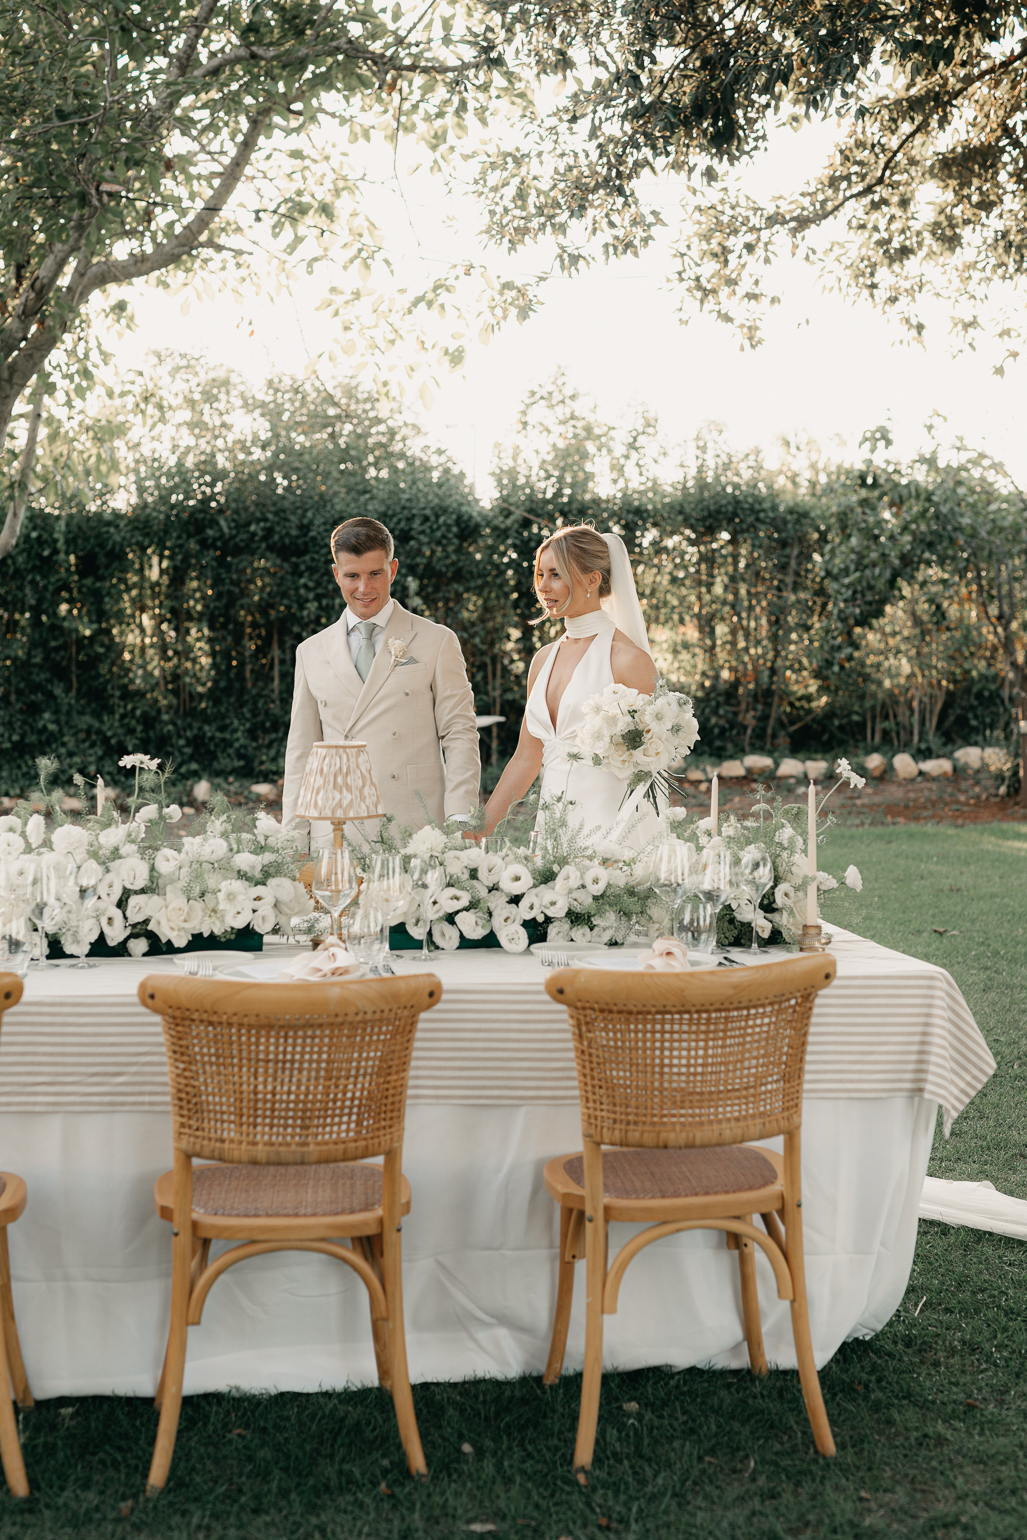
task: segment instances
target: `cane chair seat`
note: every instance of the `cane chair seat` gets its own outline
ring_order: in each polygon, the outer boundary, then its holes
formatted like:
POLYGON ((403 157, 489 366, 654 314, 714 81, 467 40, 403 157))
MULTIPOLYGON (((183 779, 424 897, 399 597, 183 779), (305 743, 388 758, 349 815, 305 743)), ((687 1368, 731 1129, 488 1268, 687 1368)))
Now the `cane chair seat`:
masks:
MULTIPOLYGON (((381 1165, 332 1163, 314 1166, 237 1165, 215 1163, 193 1167, 193 1234, 201 1238, 228 1238, 252 1234, 254 1220, 290 1220, 297 1236, 305 1228, 304 1221, 313 1220, 317 1236, 328 1230, 339 1237, 378 1233, 382 1220, 383 1173, 381 1165)), ((174 1172, 169 1170, 157 1179, 154 1190, 156 1207, 161 1219, 173 1220, 174 1172)), ((409 1214, 411 1202, 410 1182, 402 1175, 400 1185, 402 1215, 409 1214)))
POLYGON ((815 995, 836 975, 834 959, 809 956, 727 973, 628 975, 622 972, 568 968, 551 973, 544 984, 552 1000, 567 1007, 578 1077, 583 1150, 551 1159, 545 1169, 545 1187, 560 1207, 560 1244, 556 1309, 544 1383, 553 1384, 561 1375, 572 1306, 574 1266, 582 1258, 587 1262, 585 1356, 574 1467, 584 1482, 594 1451, 602 1376, 603 1316, 616 1313, 625 1270, 642 1249, 670 1235, 695 1228, 721 1231, 738 1258, 744 1327, 752 1370, 766 1374, 754 1253, 759 1248, 771 1266, 779 1298, 789 1300, 800 1381, 817 1449, 831 1456, 835 1451, 812 1352, 803 1260, 800 1164, 801 1107, 806 1046, 815 995), (626 1240, 611 1263, 608 1224, 613 1221, 650 1223, 626 1240), (752 1141, 778 1136, 783 1138, 783 1156, 752 1141))
MULTIPOLYGON (((19 1175, 0 1171, 0 1460, 9 1490, 14 1497, 29 1497, 30 1490, 18 1435, 17 1423, 11 1402, 9 1386, 19 1407, 26 1410, 34 1405, 25 1370, 15 1318, 8 1245, 8 1228, 23 1214, 27 1201, 26 1183, 19 1175)), ((0 972, 0 1025, 5 1011, 16 1005, 22 996, 24 985, 17 975, 0 972)))
POLYGON ((379 1382, 392 1396, 400 1436, 412 1474, 427 1474, 410 1390, 402 1310, 401 1217, 410 1211, 411 1192, 400 1166, 410 1060, 419 1016, 441 999, 441 983, 430 973, 399 978, 264 984, 150 975, 139 987, 140 1002, 162 1018, 171 1094, 174 1168, 156 1180, 156 1211, 173 1226, 171 1325, 157 1400, 161 1415, 147 1487, 149 1496, 163 1490, 173 1455, 182 1397, 187 1327, 200 1324, 209 1289, 228 1268, 257 1255, 290 1248, 332 1256, 358 1274, 367 1289, 379 1382), (211 1260, 214 1238, 236 1242, 211 1260))
MULTIPOLYGON (((694 1149, 612 1149, 603 1153, 603 1181, 607 1216, 610 1220, 667 1219, 678 1210, 701 1213, 705 1197, 714 1200, 713 1207, 720 1212, 723 1198, 730 1196, 740 1213, 764 1212, 781 1208, 783 1201, 782 1159, 772 1151, 745 1146, 694 1149)), ((582 1210, 585 1202, 583 1153, 552 1158, 545 1167, 544 1178, 546 1189, 557 1202, 572 1209, 582 1210)))

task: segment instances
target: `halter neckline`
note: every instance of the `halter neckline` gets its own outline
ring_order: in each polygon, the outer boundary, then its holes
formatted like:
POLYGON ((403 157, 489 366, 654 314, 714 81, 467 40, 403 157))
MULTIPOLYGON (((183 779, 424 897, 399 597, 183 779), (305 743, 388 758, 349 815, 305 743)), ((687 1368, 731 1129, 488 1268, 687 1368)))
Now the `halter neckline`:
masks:
POLYGON ((604 609, 600 609, 582 615, 564 618, 565 634, 575 639, 598 635, 603 631, 616 629, 612 618, 604 609))

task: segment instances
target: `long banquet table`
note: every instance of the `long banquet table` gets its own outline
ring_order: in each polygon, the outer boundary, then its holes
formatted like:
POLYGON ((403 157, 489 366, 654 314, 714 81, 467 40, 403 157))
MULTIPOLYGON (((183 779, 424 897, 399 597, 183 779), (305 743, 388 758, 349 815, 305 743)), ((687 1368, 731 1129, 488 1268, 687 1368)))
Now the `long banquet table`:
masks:
MULTIPOLYGON (((23 1001, 4 1018, 0 1060, 0 1165, 26 1177, 30 1204, 9 1236, 16 1308, 30 1378, 36 1396, 154 1392, 163 1351, 170 1294, 170 1228, 153 1215, 152 1182, 170 1163, 170 1123, 161 1025, 135 998, 141 978, 174 962, 125 959, 81 971, 66 966, 28 976, 23 1001)), ((419 1024, 412 1067, 403 1164, 413 1187, 413 1208, 403 1227, 405 1312, 412 1379, 443 1380, 540 1372, 545 1361, 556 1282, 557 1214, 541 1183, 546 1158, 580 1146, 575 1073, 566 1017, 543 992, 543 970, 532 956, 474 951, 432 956, 444 998, 419 1024)), ((891 1317, 905 1290, 916 1240, 918 1203, 940 1105, 946 1129, 994 1070, 994 1061, 953 979, 936 967, 840 932, 835 936, 838 978, 817 1000, 809 1043, 803 1130, 804 1223, 813 1338, 819 1366, 849 1337, 874 1334, 891 1317)), ((306 1390, 376 1382, 365 1292, 350 1270, 318 1254, 281 1253, 240 1263, 219 1281, 189 1339, 186 1393, 231 1388, 306 1390)), ((605 1333, 609 1366, 740 1367, 747 1363, 735 1260, 718 1233, 695 1232, 666 1239, 634 1260, 605 1333)), ((769 1267, 758 1258, 767 1357, 779 1366, 795 1366, 787 1305, 777 1300, 769 1267)), ((583 1266, 565 1363, 580 1369, 583 1351, 583 1266)), ((415 972, 421 960, 408 952, 397 968, 415 972)))

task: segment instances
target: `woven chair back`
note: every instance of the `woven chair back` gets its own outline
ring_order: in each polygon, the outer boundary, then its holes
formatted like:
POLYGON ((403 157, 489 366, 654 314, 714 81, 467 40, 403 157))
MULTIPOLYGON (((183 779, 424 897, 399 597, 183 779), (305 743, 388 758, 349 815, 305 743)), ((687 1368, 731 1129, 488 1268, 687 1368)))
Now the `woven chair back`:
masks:
POLYGON ((575 1051, 584 1136, 603 1144, 655 1148, 679 1148, 734 1144, 790 1132, 800 1126, 805 1053, 815 995, 835 977, 834 959, 817 955, 723 973, 645 974, 579 969, 550 973, 545 985, 552 998, 568 1008, 575 1051))
POLYGON ((433 974, 399 978, 333 983, 232 983, 228 981, 150 976, 139 986, 140 1001, 162 1017, 170 1085, 174 1145, 187 1155, 222 1161, 262 1164, 308 1164, 354 1160, 384 1153, 401 1145, 410 1061, 419 1015, 439 1002, 442 985, 433 974))

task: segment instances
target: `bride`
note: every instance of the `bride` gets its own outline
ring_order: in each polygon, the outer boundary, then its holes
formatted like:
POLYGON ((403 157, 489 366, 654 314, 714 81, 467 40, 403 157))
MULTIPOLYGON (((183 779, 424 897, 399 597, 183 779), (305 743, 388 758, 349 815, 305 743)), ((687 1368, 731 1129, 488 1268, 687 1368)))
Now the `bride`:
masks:
POLYGON ((651 653, 626 548, 618 535, 602 535, 588 525, 577 525, 560 530, 540 545, 535 556, 534 588, 545 613, 540 619, 563 618, 564 636, 537 652, 529 669, 527 705, 516 749, 485 809, 486 834, 490 834, 527 792, 541 771, 539 828, 548 802, 563 794, 571 804, 571 818, 584 832, 640 848, 653 835, 656 816, 639 789, 625 799, 626 785, 609 771, 565 757, 576 748, 576 733, 583 723, 583 702, 615 682, 651 696, 658 677, 651 653))

